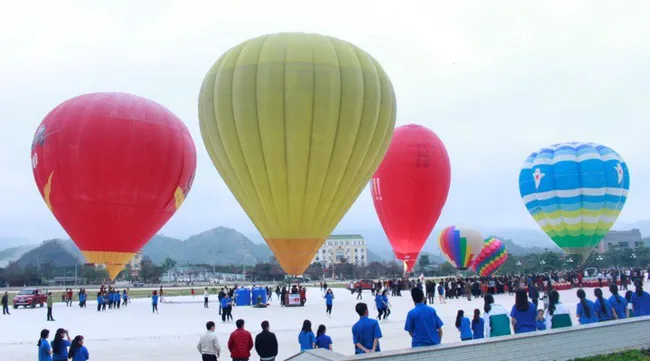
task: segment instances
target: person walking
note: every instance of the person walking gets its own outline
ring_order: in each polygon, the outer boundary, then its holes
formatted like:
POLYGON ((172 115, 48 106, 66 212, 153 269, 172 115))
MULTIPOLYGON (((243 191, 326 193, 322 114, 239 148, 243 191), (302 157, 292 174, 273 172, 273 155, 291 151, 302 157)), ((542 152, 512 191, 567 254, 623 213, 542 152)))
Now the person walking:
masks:
POLYGON ((326 315, 331 316, 332 309, 333 305, 333 301, 334 297, 333 292, 331 289, 328 289, 324 295, 326 307, 326 315))
POLYGON ((158 305, 159 297, 156 290, 154 290, 152 296, 151 295, 152 307, 152 313, 157 314, 158 314, 158 305))
POLYGON ((55 321, 53 318, 52 312, 53 304, 53 297, 51 292, 48 292, 46 301, 47 307, 47 321, 55 321))
POLYGON ((238 319, 236 322, 236 330, 231 333, 228 342, 228 348, 231 354, 232 361, 248 361, 250 357, 250 351, 254 346, 251 334, 246 330, 244 328, 245 323, 243 319, 238 319))
POLYGON ((256 336, 254 344, 255 344, 255 349, 260 358, 260 361, 274 361, 278 353, 278 342, 275 334, 269 331, 270 326, 268 321, 263 321, 261 324, 262 331, 258 334, 256 336))
POLYGON ((355 310, 360 318, 352 327, 353 340, 355 348, 355 354, 363 354, 367 353, 380 352, 379 340, 382 336, 378 321, 368 317, 369 313, 367 304, 360 302, 355 306, 355 310))
POLYGON ((10 315, 9 309, 8 306, 8 293, 9 292, 5 291, 1 301, 3 315, 10 315))
POLYGON ((221 350, 218 338, 215 332, 215 323, 212 321, 208 321, 206 324, 206 328, 207 330, 205 334, 201 336, 197 345, 197 349, 202 356, 202 361, 216 361, 220 355, 221 350))
POLYGON ((408 312, 405 323, 404 330, 408 332, 412 339, 411 343, 412 347, 416 347, 437 345, 441 343, 443 333, 442 329, 443 323, 437 314, 434 308, 424 304, 425 299, 423 291, 416 287, 411 290, 412 299, 415 307, 408 312))
POLYGON ((204 292, 204 308, 209 308, 209 294, 208 287, 205 287, 204 292))

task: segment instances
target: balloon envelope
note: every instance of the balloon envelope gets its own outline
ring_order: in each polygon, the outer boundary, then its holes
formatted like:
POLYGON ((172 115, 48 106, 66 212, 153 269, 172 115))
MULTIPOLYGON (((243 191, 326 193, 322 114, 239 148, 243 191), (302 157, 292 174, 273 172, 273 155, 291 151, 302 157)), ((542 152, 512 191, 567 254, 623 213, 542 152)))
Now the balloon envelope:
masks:
POLYGON ((218 172, 260 232, 286 273, 300 275, 308 267, 317 251, 356 199, 378 166, 388 147, 395 123, 395 98, 391 82, 377 61, 356 46, 335 38, 313 34, 282 33, 263 36, 246 41, 228 51, 215 63, 206 76, 199 97, 199 117, 204 144, 218 172))
POLYGON ((480 231, 468 228, 462 228, 454 226, 449 226, 442 231, 439 238, 439 247, 451 265, 460 270, 467 269, 471 264, 475 258, 481 251, 484 245, 484 239, 480 231))
POLYGON ((528 211, 551 239, 567 253, 583 255, 585 259, 612 227, 623 207, 627 198, 630 182, 627 165, 620 155, 610 148, 594 143, 581 143, 573 142, 557 144, 543 148, 531 154, 526 160, 520 172, 519 179, 520 194, 528 211))
POLYGON ((472 264, 471 267, 479 276, 486 277, 495 273, 505 262, 508 256, 506 248, 502 241, 494 237, 489 237, 484 240, 484 247, 472 264))
POLYGON ((421 250, 439 217, 446 201, 450 185, 450 167, 448 155, 442 142, 435 133, 423 126, 411 124, 396 128, 389 148, 371 183, 371 190, 374 205, 383 228, 391 244, 397 259, 407 262, 406 272, 411 271, 421 250))
POLYGON ((48 207, 90 263, 105 264, 112 280, 123 267, 168 220, 180 206, 191 187, 196 167, 195 147, 187 129, 179 119, 164 107, 150 100, 124 93, 94 93, 79 96, 65 101, 48 114, 37 129, 32 146, 32 165, 36 184, 48 207))

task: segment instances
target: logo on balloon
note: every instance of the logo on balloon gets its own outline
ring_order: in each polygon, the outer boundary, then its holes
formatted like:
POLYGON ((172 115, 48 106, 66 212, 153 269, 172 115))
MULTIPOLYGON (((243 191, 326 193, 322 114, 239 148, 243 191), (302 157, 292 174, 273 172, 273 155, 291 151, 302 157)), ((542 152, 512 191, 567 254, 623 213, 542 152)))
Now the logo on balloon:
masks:
POLYGON ((40 125, 35 134, 33 139, 32 146, 32 151, 36 146, 38 144, 43 145, 43 144, 45 140, 45 136, 46 126, 44 125, 40 125))
POLYGON ((533 176, 535 184, 535 188, 538 189, 540 185, 541 181, 541 179, 545 176, 544 172, 543 174, 539 168, 538 168, 534 170, 533 176))

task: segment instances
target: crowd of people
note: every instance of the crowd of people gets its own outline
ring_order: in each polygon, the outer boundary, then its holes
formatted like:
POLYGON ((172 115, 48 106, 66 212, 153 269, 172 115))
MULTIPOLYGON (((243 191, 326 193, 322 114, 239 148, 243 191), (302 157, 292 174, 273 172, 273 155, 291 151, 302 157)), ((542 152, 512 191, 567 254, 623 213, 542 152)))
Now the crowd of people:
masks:
MULTIPOLYGON (((380 341, 382 334, 380 322, 391 315, 389 296, 400 297, 402 289, 409 289, 415 307, 407 313, 404 330, 410 334, 412 347, 437 345, 443 341, 443 324, 434 307, 435 301, 446 303, 450 299, 483 298, 483 307, 467 313, 462 308, 458 310, 454 325, 458 332, 458 339, 462 341, 553 329, 573 326, 571 307, 561 302, 559 293, 553 285, 567 283, 574 284, 579 301, 574 310, 580 325, 650 315, 650 294, 643 290, 643 271, 631 270, 605 270, 595 275, 600 287, 593 288, 592 296, 581 286, 585 277, 582 272, 573 271, 521 276, 508 275, 493 277, 448 278, 440 280, 390 280, 373 282, 371 292, 378 315, 372 318, 368 304, 359 301, 354 308, 360 319, 351 327, 355 354, 381 352, 380 341), (514 294, 514 304, 509 311, 502 305, 496 303, 494 294, 514 294), (627 290, 629 282, 633 284, 634 289, 627 290)), ((235 323, 236 328, 229 336, 227 346, 233 361, 248 360, 254 350, 262 361, 274 361, 278 353, 278 341, 267 320, 261 323, 261 329, 254 341, 250 332, 245 329, 245 321, 239 318, 235 323)), ((49 330, 42 330, 38 344, 40 361, 87 360, 89 353, 80 334, 71 341, 66 330, 58 329, 51 344, 48 342, 49 330)), ((327 325, 319 324, 314 334, 311 320, 304 320, 296 339, 301 351, 317 348, 332 350, 334 342, 327 332, 327 325)), ((216 360, 222 353, 213 320, 206 323, 206 331, 196 346, 203 360, 216 360)), ((123 306, 128 302, 128 289, 121 293, 115 289, 102 287, 98 293, 98 311, 123 306)), ((222 323, 232 320, 232 308, 236 295, 237 286, 221 288, 217 296, 222 323)), ((321 283, 326 315, 331 316, 335 300, 334 293, 325 283, 321 283)), ((153 312, 157 312, 157 304, 163 292, 161 286, 160 292, 153 290, 151 298, 153 312)), ((294 286, 289 292, 299 294, 306 299, 305 287, 294 286)), ((80 307, 86 307, 83 296, 87 292, 82 289, 79 293, 80 307)), ((277 286, 275 294, 282 300, 284 291, 277 286)), ((273 287, 266 287, 268 298, 274 293, 273 287)), ((351 287, 352 292, 360 293, 357 287, 351 287)), ((210 296, 206 287, 205 299, 210 296)), ((65 299, 66 304, 70 306, 71 300, 65 299)))

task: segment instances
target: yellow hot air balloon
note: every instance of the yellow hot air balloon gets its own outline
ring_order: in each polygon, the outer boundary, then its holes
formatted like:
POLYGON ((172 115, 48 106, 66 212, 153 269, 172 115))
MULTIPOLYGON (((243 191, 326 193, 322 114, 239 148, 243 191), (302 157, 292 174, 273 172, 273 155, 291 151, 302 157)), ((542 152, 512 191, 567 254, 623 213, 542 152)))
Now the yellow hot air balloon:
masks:
POLYGON ((359 195, 380 163, 389 145, 395 123, 396 105, 392 83, 377 61, 355 45, 332 37, 306 33, 278 33, 248 40, 231 49, 219 58, 205 77, 199 96, 199 115, 201 131, 205 146, 218 172, 269 245, 285 272, 295 275, 303 273, 320 247, 359 195))

